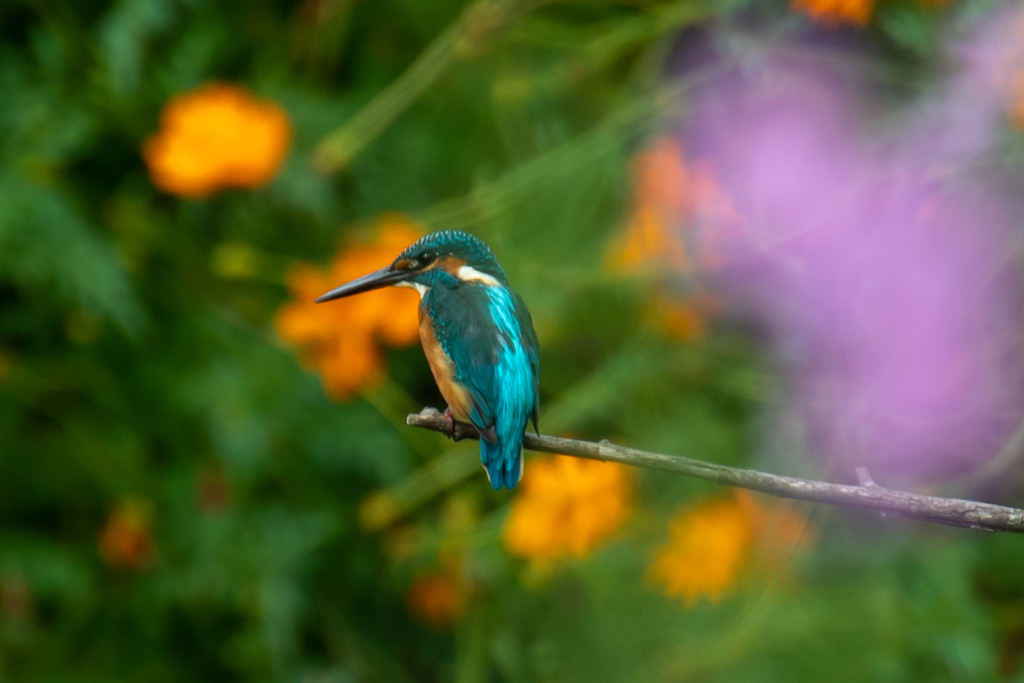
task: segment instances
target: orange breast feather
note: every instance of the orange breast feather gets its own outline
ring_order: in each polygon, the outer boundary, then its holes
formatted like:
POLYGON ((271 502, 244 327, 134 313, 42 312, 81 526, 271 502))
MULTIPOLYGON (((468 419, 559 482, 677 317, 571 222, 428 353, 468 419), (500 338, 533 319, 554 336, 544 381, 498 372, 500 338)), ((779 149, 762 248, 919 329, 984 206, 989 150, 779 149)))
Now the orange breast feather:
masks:
POLYGON ((420 334, 422 345, 433 375, 442 395, 447 402, 455 418, 463 422, 470 422, 469 416, 472 405, 472 400, 468 390, 455 379, 455 373, 453 363, 444 351, 435 334, 431 319, 425 315, 421 306, 420 311, 420 334))

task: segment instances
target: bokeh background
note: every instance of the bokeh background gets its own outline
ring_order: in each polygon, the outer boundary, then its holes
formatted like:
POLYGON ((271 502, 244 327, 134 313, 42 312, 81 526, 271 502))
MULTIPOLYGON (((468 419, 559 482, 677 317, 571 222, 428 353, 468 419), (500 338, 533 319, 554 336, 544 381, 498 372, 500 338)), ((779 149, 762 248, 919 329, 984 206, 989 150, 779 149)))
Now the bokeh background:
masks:
POLYGON ((855 511, 800 505, 665 474, 561 457, 529 456, 524 483, 512 493, 489 489, 475 447, 403 425, 406 413, 442 404, 418 345, 415 293, 396 289, 316 307, 313 297, 387 262, 421 233, 462 228, 488 240, 531 309, 542 347, 542 431, 848 484, 862 465, 882 484, 1024 506, 1020 246, 1024 231, 1024 15, 1017 4, 978 0, 621 0, 245 0, 7 0, 0 5, 0 681, 293 681, 305 683, 440 681, 1024 681, 1024 540, 1013 535, 936 527, 855 511))

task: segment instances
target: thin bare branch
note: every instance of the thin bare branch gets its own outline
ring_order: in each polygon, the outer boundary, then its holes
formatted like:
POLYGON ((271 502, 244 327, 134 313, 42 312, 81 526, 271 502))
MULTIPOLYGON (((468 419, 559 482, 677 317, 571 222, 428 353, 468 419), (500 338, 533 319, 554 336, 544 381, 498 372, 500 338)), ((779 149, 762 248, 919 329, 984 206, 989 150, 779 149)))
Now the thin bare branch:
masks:
MULTIPOLYGON (((867 471, 857 472, 863 485, 857 486, 828 483, 715 464, 681 456, 652 453, 614 444, 606 440, 598 443, 544 435, 539 436, 526 432, 524 446, 531 450, 675 472, 725 485, 754 490, 779 497, 843 506, 871 509, 893 516, 993 532, 998 531, 1024 532, 1024 510, 974 501, 923 495, 885 488, 874 483, 867 471)), ((449 423, 441 413, 432 407, 407 417, 407 425, 447 433, 449 423)), ((472 426, 455 422, 455 439, 479 437, 472 426)))

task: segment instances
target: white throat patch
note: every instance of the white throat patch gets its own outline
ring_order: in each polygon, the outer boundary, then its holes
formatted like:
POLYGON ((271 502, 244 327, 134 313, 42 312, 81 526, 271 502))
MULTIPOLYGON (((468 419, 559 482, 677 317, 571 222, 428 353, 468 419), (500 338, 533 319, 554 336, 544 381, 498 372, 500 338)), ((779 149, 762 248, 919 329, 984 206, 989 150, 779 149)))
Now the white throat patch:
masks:
POLYGON ((457 275, 463 282, 479 282, 488 286, 498 286, 501 284, 492 276, 481 272, 467 265, 463 265, 458 270, 457 275))
POLYGON ((398 282, 393 286, 400 287, 404 287, 411 288, 415 289, 418 293, 421 299, 430 288, 420 283, 403 281, 404 282, 398 282))

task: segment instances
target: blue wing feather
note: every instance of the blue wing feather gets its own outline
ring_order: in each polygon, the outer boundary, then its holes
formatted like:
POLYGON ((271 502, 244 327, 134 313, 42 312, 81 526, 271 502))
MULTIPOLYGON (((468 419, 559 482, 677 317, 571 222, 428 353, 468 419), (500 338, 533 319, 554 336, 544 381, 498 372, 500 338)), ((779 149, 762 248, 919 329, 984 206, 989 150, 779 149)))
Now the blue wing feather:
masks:
POLYGON ((534 399, 531 417, 535 431, 539 436, 539 388, 540 368, 539 345, 532 322, 532 318, 525 304, 519 295, 513 291, 510 291, 517 318, 521 321, 521 342, 527 352, 533 376, 533 391, 534 399))
POLYGON ((532 322, 521 299, 508 288, 474 284, 429 292, 423 300, 433 321, 435 335, 454 365, 457 380, 468 390, 473 402, 469 417, 474 426, 481 430, 493 429, 494 443, 481 439, 481 459, 494 489, 515 487, 521 475, 523 433, 530 418, 536 423, 538 400, 539 357, 532 322))

